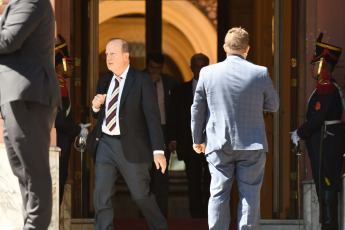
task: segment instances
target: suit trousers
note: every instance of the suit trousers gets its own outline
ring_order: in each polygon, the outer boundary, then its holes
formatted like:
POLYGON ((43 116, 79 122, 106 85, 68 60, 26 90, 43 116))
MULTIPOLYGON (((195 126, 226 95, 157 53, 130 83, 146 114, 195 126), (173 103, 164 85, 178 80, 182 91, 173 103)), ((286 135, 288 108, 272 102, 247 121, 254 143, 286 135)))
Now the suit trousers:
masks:
POLYGON ((210 195, 210 182, 211 178, 207 162, 204 154, 197 154, 193 149, 189 152, 185 152, 184 160, 186 167, 186 173, 188 181, 188 186, 189 206, 190 214, 192 218, 207 218, 208 203, 210 195))
POLYGON ((259 229, 260 216, 260 192, 263 181, 266 157, 266 153, 262 150, 243 150, 231 151, 217 150, 206 155, 211 175, 210 199, 208 209, 208 217, 209 229, 216 230, 225 230, 229 228, 230 220, 230 208, 229 204, 231 187, 235 177, 235 175, 238 183, 239 195, 238 218, 238 230, 246 230, 250 229, 257 230, 259 229))
POLYGON ((24 224, 23 229, 47 229, 51 221, 52 205, 52 184, 50 172, 49 159, 50 132, 56 116, 57 108, 44 105, 36 102, 20 101, 12 101, 1 106, 1 110, 4 120, 4 125, 3 134, 10 165, 14 174, 18 179, 23 201, 23 212, 24 224))
MULTIPOLYGON (((164 152, 167 162, 167 167, 165 173, 163 174, 160 169, 157 170, 154 162, 152 163, 152 167, 150 171, 151 180, 150 185, 151 192, 155 195, 157 203, 161 211, 166 218, 168 214, 168 208, 169 186, 169 178, 168 169, 170 158, 170 152, 167 148, 164 152)), ((165 142, 167 139, 167 130, 165 125, 162 125, 162 129, 165 142)), ((167 146, 167 143, 164 144, 167 146)))
POLYGON ((99 141, 95 163, 95 185, 93 199, 94 197, 95 221, 94 230, 105 230, 114 229, 113 222, 114 214, 111 199, 115 194, 116 188, 115 183, 120 174, 122 175, 130 191, 132 198, 137 204, 139 209, 144 216, 151 230, 163 230, 167 229, 167 225, 165 217, 162 214, 157 204, 154 196, 150 191, 149 185, 150 179, 149 172, 153 162, 131 163, 125 158, 122 147, 121 140, 103 134, 99 141))

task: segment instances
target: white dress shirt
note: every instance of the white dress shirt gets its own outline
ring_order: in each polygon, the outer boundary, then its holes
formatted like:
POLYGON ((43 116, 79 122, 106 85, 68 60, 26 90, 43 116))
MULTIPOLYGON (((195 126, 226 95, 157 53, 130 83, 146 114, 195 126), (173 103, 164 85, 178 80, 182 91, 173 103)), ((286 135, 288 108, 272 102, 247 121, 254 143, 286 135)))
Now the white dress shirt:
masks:
POLYGON ((105 103, 105 114, 107 114, 108 106, 109 103, 111 99, 111 95, 114 89, 115 85, 115 78, 117 77, 121 77, 122 79, 120 82, 119 86, 119 90, 117 106, 116 119, 116 124, 115 128, 111 131, 106 127, 106 115, 104 118, 102 126, 102 132, 109 135, 120 135, 120 130, 119 117, 120 105, 121 97, 126 78, 129 68, 129 64, 128 66, 124 72, 119 76, 117 76, 114 74, 110 84, 108 90, 105 103))
MULTIPOLYGON (((120 135, 120 128, 119 117, 120 105, 121 97, 125 82, 126 78, 129 68, 130 64, 126 69, 119 77, 123 78, 120 82, 119 87, 119 91, 117 108, 116 119, 116 126, 111 132, 106 126, 106 118, 105 116, 103 122, 102 127, 102 132, 109 135, 120 135)), ((106 114, 111 97, 111 95, 115 85, 115 78, 119 76, 113 75, 113 76, 110 84, 108 90, 105 103, 106 108, 105 109, 105 114, 106 114)), ((154 153, 152 154, 164 154, 164 150, 156 150, 152 152, 154 153)), ((97 109, 92 106, 92 108, 94 112, 98 112, 101 108, 97 109)))

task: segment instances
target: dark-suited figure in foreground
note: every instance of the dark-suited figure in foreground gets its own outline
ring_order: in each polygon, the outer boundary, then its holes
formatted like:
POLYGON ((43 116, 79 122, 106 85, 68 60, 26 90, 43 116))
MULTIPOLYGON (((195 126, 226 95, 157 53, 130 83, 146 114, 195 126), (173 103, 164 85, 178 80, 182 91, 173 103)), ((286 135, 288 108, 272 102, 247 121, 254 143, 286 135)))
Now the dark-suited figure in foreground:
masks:
POLYGON ((97 127, 102 129, 102 134, 99 141, 95 157, 95 186, 94 191, 95 229, 114 229, 113 222, 114 213, 111 201, 116 192, 115 182, 121 173, 128 186, 132 196, 149 225, 150 229, 158 230, 167 229, 167 223, 157 204, 154 196, 150 191, 149 185, 150 179, 149 173, 154 159, 156 169, 164 173, 167 164, 164 154, 165 146, 160 121, 156 92, 150 76, 131 67, 129 63, 129 50, 128 43, 122 39, 111 39, 106 46, 107 67, 112 72, 99 79, 97 86, 97 93, 92 102, 93 117, 98 118, 97 127))
MULTIPOLYGON (((171 104, 171 97, 173 89, 177 86, 177 79, 166 74, 162 73, 162 70, 164 62, 164 57, 162 53, 156 52, 152 52, 147 55, 146 66, 146 70, 151 76, 157 93, 159 110, 160 114, 162 128, 164 137, 165 145, 168 145, 167 138, 167 132, 168 122, 167 120, 169 108, 171 104)), ((151 191, 155 196, 158 204, 164 216, 167 216, 168 212, 169 179, 168 170, 163 174, 160 170, 158 170, 153 166, 150 172, 151 177, 151 181, 150 185, 151 191)), ((170 153, 169 149, 166 149, 165 154, 167 161, 167 167, 170 159, 170 153)))
POLYGON ((342 156, 344 152, 342 125, 341 121, 343 108, 342 105, 345 106, 345 102, 340 88, 337 84, 332 75, 333 70, 339 59, 342 49, 332 45, 321 42, 322 38, 321 33, 315 45, 315 54, 311 62, 313 66, 313 70, 312 77, 317 80, 316 87, 309 100, 306 116, 306 122, 293 133, 291 137, 295 144, 301 139, 306 139, 306 145, 311 164, 313 178, 315 183, 321 212, 319 221, 322 225, 321 230, 338 230, 338 194, 341 190, 342 186, 341 170, 342 156))
POLYGON ((1 112, 4 120, 3 136, 9 160, 13 173, 17 177, 22 196, 24 225, 22 229, 47 229, 51 221, 52 205, 52 185, 49 162, 50 132, 54 122, 57 110, 61 103, 60 98, 59 86, 54 69, 55 24, 53 9, 49 0, 23 0, 19 1, 11 0, 7 6, 2 16, 0 23, 0 97, 1 112))
POLYGON ((207 218, 207 213, 208 201, 210 194, 210 174, 205 155, 196 153, 193 149, 192 143, 193 144, 190 126, 191 118, 191 104, 192 106, 196 86, 199 78, 199 71, 205 66, 209 65, 209 58, 205 55, 200 53, 192 56, 190 68, 193 73, 193 78, 192 80, 177 86, 173 93, 169 116, 168 124, 169 147, 170 151, 176 150, 179 160, 184 160, 186 167, 186 173, 188 181, 189 208, 191 217, 194 218, 207 218))

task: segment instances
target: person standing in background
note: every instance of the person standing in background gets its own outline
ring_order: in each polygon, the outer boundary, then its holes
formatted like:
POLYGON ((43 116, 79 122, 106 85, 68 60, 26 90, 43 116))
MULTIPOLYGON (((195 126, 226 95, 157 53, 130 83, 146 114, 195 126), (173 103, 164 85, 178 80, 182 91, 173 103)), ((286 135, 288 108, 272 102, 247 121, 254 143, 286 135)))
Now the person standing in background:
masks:
POLYGON ((238 221, 238 229, 258 229, 260 218, 260 192, 263 180, 266 156, 268 150, 263 113, 264 109, 271 112, 277 111, 279 106, 279 98, 270 78, 266 67, 259 66, 246 61, 249 49, 249 33, 238 26, 229 30, 225 37, 224 51, 228 54, 225 61, 205 67, 201 70, 199 80, 196 88, 194 100, 191 110, 191 124, 194 150, 198 153, 205 153, 208 162, 211 175, 210 196, 208 211, 208 219, 209 229, 228 229, 230 222, 230 210, 229 201, 232 184, 236 176, 239 192, 238 221))
MULTIPOLYGON (((167 121, 168 113, 171 102, 171 97, 173 89, 177 86, 177 79, 166 74, 162 73, 162 70, 164 62, 164 57, 162 53, 158 52, 152 52, 147 55, 146 64, 146 70, 151 76, 157 92, 158 98, 159 111, 161 120, 161 124, 163 132, 166 147, 168 143, 167 136, 167 121)), ((154 167, 153 166, 150 172, 151 178, 150 186, 151 192, 155 195, 158 205, 166 218, 168 214, 168 206, 169 184, 169 180, 168 169, 164 174, 159 170, 154 167)), ((170 153, 169 149, 166 149, 165 154, 167 161, 167 166, 168 168, 170 157, 170 153)))
POLYGON ((88 133, 87 129, 83 127, 83 124, 75 124, 73 120, 70 96, 68 92, 68 86, 65 77, 73 78, 74 63, 74 59, 69 56, 68 48, 66 43, 62 36, 58 35, 61 42, 55 46, 55 69, 60 86, 60 90, 62 103, 62 109, 58 111, 55 121, 55 126, 57 134, 57 146, 61 148, 61 153, 59 159, 59 204, 61 205, 63 199, 64 189, 68 176, 68 172, 71 148, 72 143, 79 134, 86 137, 88 133))
POLYGON ((322 225, 321 230, 338 230, 338 194, 342 189, 342 182, 341 171, 344 148, 343 142, 342 113, 345 107, 345 103, 342 92, 332 74, 334 68, 338 61, 342 51, 341 48, 322 42, 322 32, 319 36, 315 45, 315 54, 311 61, 313 69, 312 76, 317 82, 316 87, 309 100, 306 116, 306 122, 291 134, 292 141, 297 147, 299 139, 305 139, 312 170, 312 174, 316 189, 320 208, 320 217, 319 221, 322 225))
POLYGON ((188 181, 189 211, 192 218, 206 218, 209 197, 210 181, 211 178, 207 162, 205 156, 201 154, 197 154, 193 149, 193 143, 190 126, 191 118, 191 104, 192 106, 196 86, 199 78, 199 74, 201 69, 209 64, 209 59, 206 55, 199 53, 192 56, 190 68, 193 74, 193 79, 185 83, 178 85, 173 92, 169 115, 168 118, 168 136, 169 144, 168 146, 171 152, 176 151, 179 160, 183 160, 186 166, 186 173, 188 181))
POLYGON ((22 196, 23 206, 24 229, 47 229, 51 221, 52 207, 52 185, 49 162, 50 132, 52 128, 58 108, 61 104, 59 85, 54 68, 55 22, 53 9, 49 0, 11 0, 7 6, 1 18, 0 25, 0 98, 1 111, 4 122, 3 136, 9 160, 13 173, 17 177, 22 196))

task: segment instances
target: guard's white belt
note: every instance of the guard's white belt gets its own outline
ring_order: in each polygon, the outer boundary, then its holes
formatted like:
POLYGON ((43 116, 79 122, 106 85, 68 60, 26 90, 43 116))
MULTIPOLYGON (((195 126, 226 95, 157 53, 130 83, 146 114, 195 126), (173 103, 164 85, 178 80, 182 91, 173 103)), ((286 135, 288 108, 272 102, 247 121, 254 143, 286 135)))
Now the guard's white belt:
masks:
POLYGON ((324 121, 325 126, 326 125, 329 125, 341 123, 341 120, 332 120, 330 121, 324 121))

